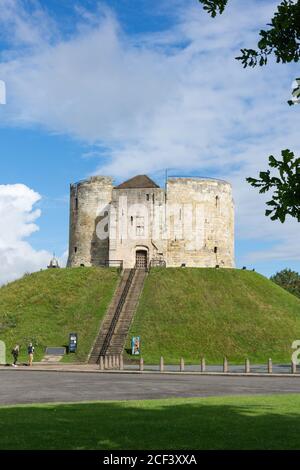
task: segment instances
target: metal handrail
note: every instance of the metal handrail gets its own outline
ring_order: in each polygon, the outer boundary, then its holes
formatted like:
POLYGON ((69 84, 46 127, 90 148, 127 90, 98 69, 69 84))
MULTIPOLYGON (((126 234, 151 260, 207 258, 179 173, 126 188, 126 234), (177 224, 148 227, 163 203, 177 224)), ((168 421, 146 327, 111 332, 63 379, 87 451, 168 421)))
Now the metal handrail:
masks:
POLYGON ((98 362, 101 356, 105 356, 116 327, 117 324, 128 293, 132 283, 132 281, 136 271, 136 265, 130 272, 116 309, 115 313, 110 326, 99 355, 98 362))
POLYGON ((152 258, 150 261, 149 265, 152 267, 166 267, 166 261, 162 259, 158 258, 152 258))
POLYGON ((107 268, 112 267, 116 267, 118 270, 118 272, 122 272, 123 270, 123 260, 112 260, 106 259, 101 265, 101 267, 105 267, 107 268))
POLYGON ((108 267, 114 267, 116 266, 122 268, 123 266, 123 260, 115 260, 107 259, 103 261, 103 266, 108 267))

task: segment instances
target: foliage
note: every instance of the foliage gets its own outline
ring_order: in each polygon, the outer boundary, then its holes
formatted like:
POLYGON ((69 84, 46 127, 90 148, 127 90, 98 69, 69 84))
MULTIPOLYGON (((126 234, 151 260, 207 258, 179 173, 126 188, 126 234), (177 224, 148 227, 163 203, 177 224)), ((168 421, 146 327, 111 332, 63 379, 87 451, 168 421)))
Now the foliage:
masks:
MULTIPOLYGON (((300 56, 300 0, 283 0, 277 7, 277 9, 269 25, 271 29, 259 31, 260 38, 257 44, 257 49, 241 49, 242 55, 235 58, 243 64, 244 68, 248 66, 253 67, 258 65, 262 66, 267 64, 268 58, 272 53, 275 57, 277 63, 282 63, 299 62, 300 56)), ((260 193, 264 193, 269 190, 274 190, 273 198, 266 203, 273 209, 266 209, 266 215, 271 217, 272 221, 278 219, 283 223, 288 214, 300 221, 300 160, 294 156, 293 152, 284 149, 282 152, 283 161, 277 160, 272 156, 269 157, 269 167, 278 169, 279 173, 279 177, 272 177, 269 170, 264 172, 260 172, 260 179, 255 179, 250 177, 246 179, 251 185, 260 189, 260 193)), ((217 12, 222 13, 228 1, 210 0, 198 0, 204 5, 203 8, 209 12, 213 17, 216 16, 217 12)), ((300 104, 300 78, 297 78, 295 87, 292 92, 292 99, 288 101, 289 105, 300 104)))
POLYGON ((217 14, 218 13, 222 14, 228 1, 229 0, 199 0, 204 6, 203 8, 213 17, 215 17, 217 14))
POLYGON ((269 166, 278 170, 278 176, 272 176, 270 170, 259 172, 259 179, 249 177, 247 180, 253 187, 260 188, 259 192, 264 193, 270 190, 273 190, 272 199, 266 203, 272 209, 267 209, 265 213, 268 216, 273 220, 279 219, 283 223, 287 215, 294 217, 300 222, 300 158, 296 158, 293 152, 287 149, 281 152, 282 156, 282 160, 277 160, 272 154, 269 158, 269 166))
MULTIPOLYGON (((270 54, 274 54, 277 62, 287 63, 292 62, 298 62, 300 58, 300 1, 287 0, 283 0, 278 6, 276 11, 269 25, 271 28, 267 30, 261 30, 259 34, 260 38, 257 44, 257 49, 247 48, 241 49, 242 55, 236 58, 241 61, 244 67, 250 66, 251 67, 266 65, 270 54)), ((203 8, 213 17, 218 13, 222 14, 229 0, 198 0, 203 4, 203 8)))
POLYGON ((268 31, 260 30, 260 39, 257 45, 258 50, 250 49, 241 49, 242 55, 236 58, 241 61, 244 67, 248 66, 253 67, 257 65, 261 66, 267 64, 268 56, 274 53, 277 63, 283 63, 298 62, 300 58, 300 1, 284 0, 279 4, 270 25, 271 27, 268 31))
POLYGON ((274 282, 283 288, 300 298, 300 274, 297 272, 290 269, 285 269, 281 271, 276 273, 275 275, 270 278, 270 280, 274 282))

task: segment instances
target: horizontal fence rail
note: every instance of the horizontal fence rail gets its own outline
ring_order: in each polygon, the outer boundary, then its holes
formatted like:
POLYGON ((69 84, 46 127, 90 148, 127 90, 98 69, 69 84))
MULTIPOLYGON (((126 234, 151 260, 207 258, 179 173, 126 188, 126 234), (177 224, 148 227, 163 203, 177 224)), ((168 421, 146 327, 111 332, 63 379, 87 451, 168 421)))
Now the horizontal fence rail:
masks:
POLYGON ((205 358, 201 357, 198 364, 187 364, 182 356, 179 360, 177 364, 171 364, 167 365, 163 356, 161 356, 157 364, 146 364, 143 357, 138 358, 134 363, 128 359, 125 365, 123 355, 114 356, 101 354, 99 361, 99 367, 101 371, 110 370, 123 370, 135 372, 152 372, 161 373, 182 372, 203 375, 207 374, 238 375, 278 375, 291 374, 300 376, 296 363, 275 365, 270 357, 264 364, 251 364, 249 358, 246 358, 244 364, 229 364, 228 358, 224 357, 223 364, 217 365, 208 365, 205 358))

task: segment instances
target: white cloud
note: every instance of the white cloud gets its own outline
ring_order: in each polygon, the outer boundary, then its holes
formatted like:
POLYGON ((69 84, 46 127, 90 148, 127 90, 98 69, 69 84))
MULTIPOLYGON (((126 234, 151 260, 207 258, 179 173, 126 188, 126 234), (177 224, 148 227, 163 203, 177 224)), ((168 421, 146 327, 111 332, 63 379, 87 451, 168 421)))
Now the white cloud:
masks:
POLYGON ((4 105, 5 103, 6 105, 6 89, 5 82, 2 80, 0 80, 0 104, 4 105))
POLYGON ((0 75, 7 83, 9 102, 0 118, 13 125, 42 125, 51 132, 66 133, 91 145, 88 155, 96 155, 106 149, 105 160, 99 164, 97 172, 122 177, 144 172, 156 173, 167 167, 177 171, 194 172, 225 177, 234 183, 237 206, 237 232, 240 238, 275 241, 278 248, 272 252, 272 257, 293 256, 300 260, 297 224, 291 221, 283 225, 275 223, 264 217, 263 198, 245 182, 245 177, 254 175, 267 166, 267 156, 288 147, 299 153, 299 111, 287 106, 291 82, 299 74, 296 66, 269 64, 267 68, 245 69, 234 58, 243 46, 255 46, 260 28, 269 22, 278 1, 255 0, 243 3, 243 9, 239 0, 231 0, 224 14, 212 20, 199 5, 186 6, 186 2, 175 2, 177 19, 173 27, 159 33, 127 36, 110 9, 99 8, 95 14, 80 9, 81 20, 72 36, 63 40, 57 32, 57 28, 42 10, 37 9, 33 19, 27 15, 20 2, 4 0, 4 13, 0 23, 11 24, 14 42, 22 41, 30 46, 29 50, 18 54, 17 49, 0 64, 0 75), (49 32, 46 36, 36 19, 44 16, 49 32))
POLYGON ((34 209, 34 205, 40 200, 40 195, 35 192, 26 186, 21 184, 13 185, 0 185, 0 219, 1 223, 0 240, 0 285, 18 278, 26 272, 32 272, 46 267, 50 258, 50 254, 45 250, 38 251, 33 249, 31 245, 25 239, 38 230, 38 227, 35 222, 40 216, 40 210, 34 209))

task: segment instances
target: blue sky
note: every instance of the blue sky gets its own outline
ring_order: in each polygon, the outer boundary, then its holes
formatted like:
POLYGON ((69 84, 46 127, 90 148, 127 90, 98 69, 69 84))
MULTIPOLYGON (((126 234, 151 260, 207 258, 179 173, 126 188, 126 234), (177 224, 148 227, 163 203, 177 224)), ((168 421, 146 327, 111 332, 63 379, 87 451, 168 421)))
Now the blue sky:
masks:
POLYGON ((285 225, 265 219, 263 198, 247 185, 244 178, 266 168, 268 154, 279 155, 280 149, 289 148, 299 153, 299 108, 287 107, 292 80, 300 74, 297 65, 281 66, 272 63, 264 69, 244 70, 234 59, 242 46, 254 46, 259 29, 268 22, 277 2, 270 0, 245 0, 241 11, 238 0, 231 0, 225 14, 212 20, 194 0, 112 0, 108 1, 74 0, 0 0, 2 14, 0 20, 0 78, 6 81, 8 103, 0 108, 0 214, 2 221, 0 240, 0 282, 44 266, 53 250, 62 258, 68 247, 68 192, 70 183, 96 173, 113 175, 118 182, 137 173, 146 173, 163 183, 165 168, 170 168, 170 173, 221 177, 232 182, 236 204, 236 263, 238 267, 245 265, 267 275, 287 266, 300 271, 299 225, 291 219, 285 225))

